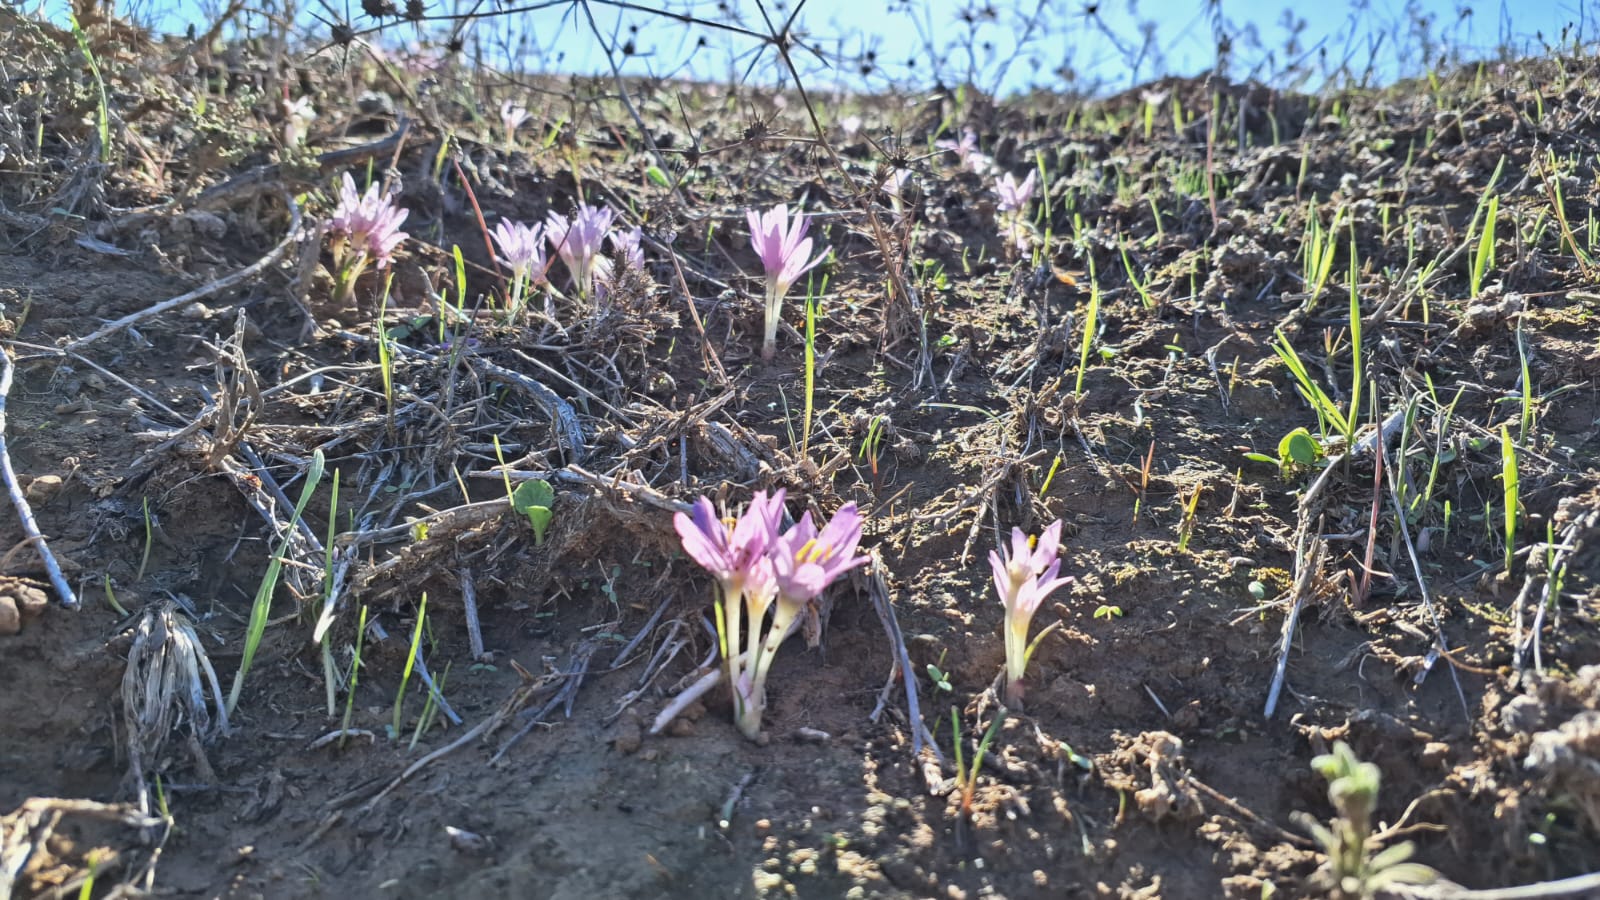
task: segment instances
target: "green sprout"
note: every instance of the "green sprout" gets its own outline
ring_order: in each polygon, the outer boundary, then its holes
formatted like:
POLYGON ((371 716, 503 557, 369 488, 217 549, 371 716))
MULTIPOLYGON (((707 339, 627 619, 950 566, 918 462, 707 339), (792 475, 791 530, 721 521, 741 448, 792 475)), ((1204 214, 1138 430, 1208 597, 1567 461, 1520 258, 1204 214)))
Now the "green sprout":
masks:
POLYGON ((1193 532, 1197 513, 1198 501, 1203 491, 1203 485, 1196 485, 1188 500, 1183 505, 1183 511, 1178 533, 1178 551, 1181 553, 1186 551, 1193 532))
POLYGON ((1337 741, 1331 754, 1317 755, 1311 766, 1329 782, 1328 796, 1339 816, 1325 826, 1306 813, 1294 813, 1295 819, 1311 833, 1327 858, 1313 877, 1313 884, 1337 898, 1371 898, 1389 886, 1427 884, 1437 879, 1437 872, 1424 865, 1406 861, 1415 853, 1412 842, 1403 842, 1381 849, 1382 835, 1373 835, 1372 822, 1380 791, 1381 773, 1376 765, 1360 761, 1348 745, 1337 741))
POLYGON ((514 511, 527 517, 534 532, 536 546, 542 545, 547 528, 553 517, 554 492, 548 481, 535 479, 521 482, 512 492, 510 500, 514 511))
POLYGON ((1516 446, 1510 437, 1508 428, 1502 423, 1501 430, 1502 468, 1501 476, 1503 492, 1504 536, 1504 567, 1507 574, 1511 573, 1515 552, 1515 540, 1518 515, 1520 509, 1519 494, 1519 475, 1516 446))
POLYGON ((1300 427, 1291 431, 1282 438, 1278 444, 1276 457, 1254 452, 1246 453, 1246 458, 1253 461, 1276 465, 1279 469, 1281 477, 1287 478, 1296 471, 1305 469, 1314 465, 1324 457, 1323 447, 1307 429, 1300 427))
POLYGON ((143 579, 151 553, 153 538, 153 520, 150 508, 148 497, 142 497, 142 503, 144 532, 145 536, 141 561, 136 576, 136 581, 143 579))
POLYGON ((350 667, 346 693, 346 702, 340 730, 339 746, 342 748, 349 731, 353 713, 353 703, 362 663, 362 650, 368 615, 368 607, 363 605, 359 613, 357 633, 352 662, 350 667))
POLYGON ((273 595, 276 590, 291 540, 307 505, 320 482, 326 464, 319 448, 315 451, 306 475, 302 491, 276 550, 271 559, 253 600, 240 662, 226 705, 226 711, 231 714, 236 708, 244 682, 265 631, 273 595))
POLYGON ((948 651, 947 647, 942 651, 938 663, 927 663, 926 668, 927 674, 934 685, 941 690, 947 692, 952 690, 949 674, 941 669, 948 651))
POLYGON ((406 662, 403 668, 392 711, 391 738, 396 740, 400 737, 405 692, 421 651, 421 642, 426 616, 427 593, 423 592, 420 599, 416 621, 406 662))
POLYGON ((976 749, 970 770, 963 765, 962 736, 959 711, 952 706, 953 741, 956 771, 956 781, 961 797, 960 811, 963 817, 971 817, 972 803, 975 792, 977 775, 981 768, 982 762, 988 748, 1006 715, 1005 707, 998 708, 992 721, 976 749))

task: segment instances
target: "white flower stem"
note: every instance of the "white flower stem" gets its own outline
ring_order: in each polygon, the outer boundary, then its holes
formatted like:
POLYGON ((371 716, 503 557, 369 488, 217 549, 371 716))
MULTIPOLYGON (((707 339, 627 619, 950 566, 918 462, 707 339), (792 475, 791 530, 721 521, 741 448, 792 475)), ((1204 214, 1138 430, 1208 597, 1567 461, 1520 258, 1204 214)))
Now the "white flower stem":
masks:
MULTIPOLYGON (((756 654, 750 657, 750 678, 748 694, 738 716, 737 724, 742 733, 752 740, 758 740, 761 732, 761 721, 765 708, 765 685, 772 661, 779 647, 791 632, 801 605, 780 597, 776 603, 772 622, 756 654)), ((735 691, 736 699, 739 692, 736 684, 735 691)))
POLYGON ((1008 610, 1005 618, 1004 629, 1004 641, 1006 660, 1006 683, 1007 703, 1014 705, 1019 693, 1027 662, 1027 633, 1032 617, 1016 617, 1008 610))
POLYGON ((769 283, 766 296, 764 331, 762 354, 763 360, 771 360, 775 355, 776 335, 781 316, 783 293, 779 291, 777 285, 769 283))

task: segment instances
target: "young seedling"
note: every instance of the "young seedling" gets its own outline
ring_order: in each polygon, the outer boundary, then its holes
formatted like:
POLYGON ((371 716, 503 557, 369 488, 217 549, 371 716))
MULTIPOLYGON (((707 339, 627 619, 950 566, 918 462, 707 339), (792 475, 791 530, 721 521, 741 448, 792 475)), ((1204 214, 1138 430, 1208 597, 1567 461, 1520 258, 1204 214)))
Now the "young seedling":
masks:
POLYGON ((883 438, 886 432, 887 417, 881 414, 873 416, 869 421, 867 433, 862 440, 857 456, 858 460, 868 461, 872 475, 872 487, 874 494, 879 493, 881 481, 880 462, 883 438))
POLYGON ((521 482, 511 493, 510 501, 514 511, 527 517, 535 536, 535 546, 542 546, 546 531, 553 517, 554 492, 548 481, 540 479, 533 479, 521 482))
POLYGON ((396 432, 394 419, 395 413, 393 364, 394 360, 389 331, 386 326, 387 303, 391 295, 392 271, 386 278, 378 310, 375 335, 385 402, 385 412, 387 428, 390 438, 394 438, 396 432))
POLYGON ((1301 427, 1293 430, 1284 436, 1278 444, 1276 458, 1264 454, 1251 452, 1244 455, 1252 461, 1278 465, 1281 477, 1287 479, 1295 472, 1314 465, 1325 456, 1321 445, 1305 428, 1301 427))
POLYGON ((975 751, 970 769, 964 766, 962 745, 963 739, 959 711, 952 706, 953 747, 957 774, 956 781, 960 794, 959 812, 963 820, 969 820, 971 816, 977 777, 988 748, 1006 715, 1005 706, 996 709, 994 717, 975 751))
POLYGON ((422 735, 428 731, 437 719, 444 688, 448 680, 451 668, 451 663, 447 661, 445 669, 441 674, 434 688, 427 691, 424 708, 419 716, 410 741, 408 745, 408 752, 414 750, 422 735))
POLYGON ((1133 512, 1133 521, 1137 522, 1144 503, 1147 497, 1147 492, 1152 470, 1155 442, 1151 440, 1147 453, 1142 462, 1140 472, 1140 482, 1133 512))
POLYGON ((87 32, 83 29, 74 13, 69 12, 68 17, 69 24, 80 51, 83 55, 96 87, 97 97, 97 113, 95 119, 99 145, 97 149, 100 162, 109 163, 111 159, 110 125, 108 107, 108 96, 103 77, 95 56, 90 48, 87 32))
POLYGON ((1122 260, 1130 282, 1138 295, 1144 308, 1151 311, 1156 308, 1157 304, 1150 290, 1148 277, 1142 279, 1135 271, 1125 240, 1119 242, 1122 260))
POLYGON ((1304 307, 1306 311, 1312 310, 1318 302, 1330 276, 1335 254, 1336 242, 1344 210, 1336 210, 1328 228, 1323 229, 1314 197, 1307 205, 1307 224, 1302 245, 1302 278, 1309 291, 1304 307))
POLYGON ((930 663, 926 664, 926 670, 931 682, 941 691, 950 692, 952 689, 949 674, 943 671, 942 667, 947 653, 947 649, 941 651, 940 657, 937 663, 930 663))
POLYGON ((1519 472, 1516 447, 1510 436, 1508 429, 1503 423, 1500 430, 1502 457, 1502 471, 1504 531, 1504 569, 1507 575, 1511 574, 1515 553, 1515 539, 1520 507, 1519 490, 1519 472))
POLYGON ((142 504, 144 531, 144 541, 141 561, 136 576, 136 582, 143 579, 151 554, 153 539, 153 521, 148 498, 147 496, 142 498, 142 504))
POLYGON ((1498 195, 1492 195, 1488 201, 1482 231, 1472 251, 1470 261, 1470 281, 1471 297, 1477 297, 1481 295, 1485 273, 1495 265, 1495 237, 1499 200, 1498 195))
POLYGON ((318 449, 314 451, 304 482, 300 496, 254 597, 248 622, 239 666, 226 705, 226 712, 231 715, 236 708, 246 676, 250 669, 266 627, 272 601, 290 544, 305 508, 321 480, 325 464, 322 452, 318 449))
POLYGON ((1301 394, 1313 408, 1318 417, 1320 430, 1324 441, 1335 434, 1343 438, 1348 446, 1353 445, 1353 416, 1347 417, 1340 408, 1315 382, 1297 352, 1282 331, 1277 329, 1277 342, 1272 346, 1275 352, 1285 364, 1294 378, 1301 394))
POLYGON ((809 452, 809 441, 813 422, 816 364, 816 322, 820 305, 820 296, 827 291, 828 278, 824 275, 820 287, 815 285, 814 279, 808 279, 805 327, 805 390, 801 448, 802 456, 807 456, 809 452))
POLYGON ((342 748, 349 733, 353 714, 353 704, 362 664, 362 652, 368 616, 368 608, 364 603, 360 611, 352 661, 347 682, 345 707, 340 730, 339 746, 342 748))
POLYGON ((1038 491, 1038 497, 1043 498, 1047 493, 1055 475, 1059 470, 1063 460, 1062 454, 1058 452, 1055 456, 1049 470, 1038 491))
POLYGON ((331 645, 327 640, 327 634, 334 621, 336 609, 335 556, 340 478, 340 471, 336 468, 333 476, 324 559, 323 588, 321 611, 313 629, 313 642, 320 647, 323 664, 327 709, 330 718, 336 714, 336 679, 331 645))
POLYGON ((1091 277, 1090 293, 1085 316, 1085 322, 1080 344, 1080 356, 1074 391, 1074 398, 1081 401, 1083 394, 1083 384, 1092 344, 1098 325, 1098 317, 1100 301, 1100 292, 1097 278, 1093 271, 1094 265, 1092 255, 1090 259, 1091 277))
POLYGON ((1196 520, 1198 501, 1203 491, 1203 485, 1196 485, 1188 500, 1183 504, 1182 513, 1178 534, 1178 551, 1182 553, 1187 551, 1187 547, 1193 533, 1196 520))
POLYGON ((1325 826, 1307 813, 1297 812, 1292 816, 1312 834, 1326 858, 1313 877, 1315 886, 1345 900, 1368 900, 1389 886, 1430 884, 1438 875, 1430 867, 1406 861, 1415 853, 1410 841, 1382 848, 1371 827, 1380 793, 1381 773, 1376 765, 1360 761, 1345 742, 1336 742, 1332 753, 1317 756, 1311 766, 1329 782, 1328 798, 1339 815, 1325 826))
POLYGON ((398 740, 401 734, 402 715, 406 689, 421 651, 421 642, 426 616, 427 593, 423 592, 419 603, 416 621, 406 661, 394 700, 390 733, 390 739, 398 740))
POLYGON ((1518 320, 1516 332, 1516 339, 1520 368, 1521 404, 1519 422, 1519 440, 1526 442, 1534 424, 1534 406, 1533 385, 1523 335, 1521 319, 1518 320))

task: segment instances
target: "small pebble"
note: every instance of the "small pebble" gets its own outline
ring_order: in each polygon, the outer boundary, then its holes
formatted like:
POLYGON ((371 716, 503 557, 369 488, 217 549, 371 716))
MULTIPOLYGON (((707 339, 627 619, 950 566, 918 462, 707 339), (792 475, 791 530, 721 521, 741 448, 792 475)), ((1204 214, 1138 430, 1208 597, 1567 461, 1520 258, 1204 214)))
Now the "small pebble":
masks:
POLYGON ((627 755, 637 752, 642 744, 643 732, 638 722, 634 720, 626 720, 619 724, 614 740, 613 745, 618 752, 627 755))

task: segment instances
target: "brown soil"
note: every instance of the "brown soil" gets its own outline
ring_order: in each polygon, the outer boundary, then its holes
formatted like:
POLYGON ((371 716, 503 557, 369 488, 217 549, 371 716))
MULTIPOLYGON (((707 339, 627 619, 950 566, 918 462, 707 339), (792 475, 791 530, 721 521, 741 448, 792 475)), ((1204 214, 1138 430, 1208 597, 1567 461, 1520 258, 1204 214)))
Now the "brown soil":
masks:
MULTIPOLYGON (((360 153, 327 166, 281 149, 282 114, 244 52, 195 55, 100 22, 89 29, 110 87, 117 133, 112 164, 94 160, 92 89, 71 36, 0 13, 0 47, 18 74, 1 83, 0 300, 17 376, 6 406, 8 453, 82 609, 36 609, 49 584, 32 550, 9 557, 0 590, 18 612, 0 643, 0 814, 0 850, 29 845, 21 896, 75 895, 94 859, 97 884, 205 896, 853 897, 1304 896, 1324 858, 1293 814, 1336 815, 1310 761, 1341 739, 1383 772, 1377 817, 1453 883, 1491 887, 1600 869, 1600 797, 1582 711, 1600 708, 1596 527, 1600 344, 1593 270, 1551 216, 1555 183, 1580 248, 1593 221, 1596 96, 1579 60, 1533 60, 1494 76, 1319 99, 1169 80, 1193 121, 1176 132, 1165 108, 1147 137, 1138 94, 1073 109, 991 105, 913 110, 867 98, 829 100, 916 160, 902 218, 864 189, 884 159, 864 139, 829 130, 843 161, 747 129, 712 88, 635 85, 681 189, 661 188, 611 85, 561 84, 514 153, 463 97, 491 111, 519 89, 449 68, 420 100, 369 60, 299 62, 295 80, 317 98, 313 151, 362 146, 393 132, 394 117, 351 110, 352 86, 385 92, 411 124, 373 165, 399 173, 410 218, 385 321, 399 348, 388 402, 375 348, 378 282, 337 306, 312 238, 252 279, 62 354, 70 340, 253 263, 281 241, 290 218, 280 185, 320 222, 337 173, 367 171, 360 153), (660 736, 644 732, 709 653, 707 581, 678 550, 667 502, 777 487, 820 512, 860 503, 876 565, 838 589, 820 648, 790 642, 774 666, 764 745, 744 740, 715 692, 660 736), (314 449, 331 470, 304 514, 321 540, 332 516, 351 557, 329 639, 341 674, 351 665, 361 609, 368 618, 348 740, 336 743, 315 645, 323 562, 296 543, 261 646, 225 732, 181 701, 153 738, 123 692, 144 629, 191 626, 226 690, 239 666, 251 601, 281 537, 260 515, 262 479, 295 500, 314 449), (456 299, 453 244, 468 263, 467 307, 501 290, 479 223, 569 210, 578 185, 645 225, 649 274, 601 311, 558 310, 565 332, 483 313, 441 346, 431 291, 456 299), (1300 256, 1309 210, 1326 225, 1339 209, 1354 222, 1368 405, 1416 413, 1386 452, 1418 493, 1442 463, 1402 535, 1384 489, 1367 590, 1359 595, 1374 496, 1371 455, 1339 463, 1306 514, 1298 505, 1322 466, 1288 472, 1244 458, 1317 421, 1271 346, 1281 328, 1324 390, 1349 401, 1349 219, 1323 296, 1308 300, 1300 256), (1078 579, 1040 610, 1034 630, 1061 621, 1030 664, 1024 708, 1007 710, 968 807, 954 788, 950 712, 960 709, 968 758, 992 717, 1003 644, 985 555, 1015 525, 1035 534, 1056 517, 1067 522, 1063 569, 1078 579), (835 256, 817 334, 816 416, 803 450, 804 344, 788 330, 772 363, 759 360, 760 300, 742 210, 784 200, 821 212, 835 256), (971 124, 1005 171, 1047 168, 1049 257, 1013 261, 995 231, 987 182, 922 149, 944 119, 971 124), (500 505, 373 537, 433 511, 504 497, 493 440, 512 469, 549 476, 558 493, 544 542, 500 505), (1522 554, 1504 572, 1500 428, 1521 429, 1521 344, 1531 375, 1533 426, 1519 441, 1522 554), (410 745, 425 698, 411 676, 398 737, 387 733, 424 592, 423 656, 460 723, 439 717, 410 745), (868 589, 887 584, 935 750, 914 756, 904 683, 868 589), (46 841, 29 797, 136 805, 141 785, 166 805, 165 825, 67 811, 46 841), (1498 252, 1477 297, 1469 286, 1473 213, 1501 159, 1498 252), (1291 598, 1303 603, 1277 711, 1262 715, 1291 598), (577 415, 584 447, 565 444, 546 403, 504 371, 539 380, 577 415), (1564 590, 1534 627, 1549 556, 1565 545, 1564 590), (1093 279, 1100 280, 1098 327, 1077 395, 1079 351, 1093 279), (487 653, 471 658, 462 585, 473 587, 487 653), (878 415, 883 437, 876 467, 861 451, 878 415), (1324 549, 1297 586, 1296 547, 1324 549), (918 305, 884 273, 904 262, 918 305), (1567 755, 1540 767, 1529 758, 1555 741, 1567 755), (1192 530, 1181 546, 1185 503, 1199 490, 1192 530)), ((810 134, 802 106, 751 94, 775 131, 810 134)), ((24 539, 11 518, 0 546, 24 539)))

